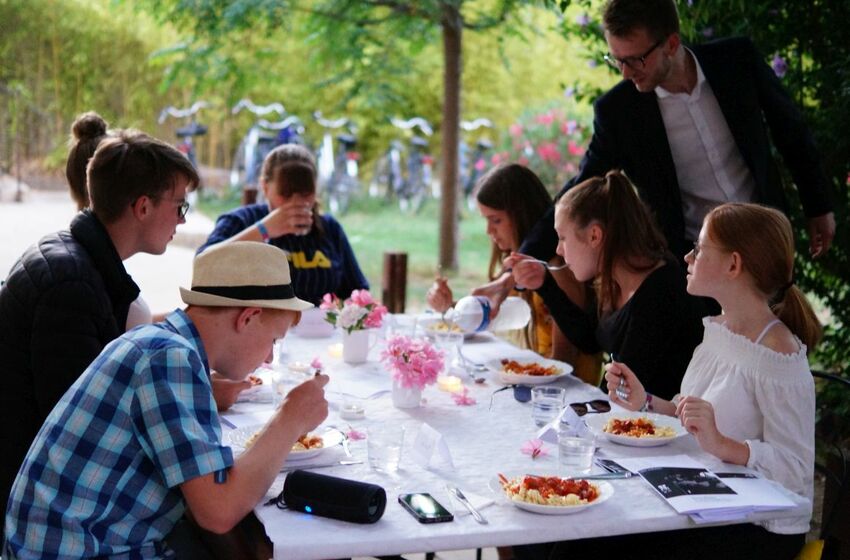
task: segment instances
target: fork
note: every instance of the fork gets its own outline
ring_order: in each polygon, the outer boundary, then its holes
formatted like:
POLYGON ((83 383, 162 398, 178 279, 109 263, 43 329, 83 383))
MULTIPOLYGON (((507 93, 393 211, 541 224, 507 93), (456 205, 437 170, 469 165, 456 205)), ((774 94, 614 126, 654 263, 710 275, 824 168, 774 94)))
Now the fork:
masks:
MULTIPOLYGON (((621 374, 619 381, 619 383, 615 390, 616 396, 620 399, 624 401, 628 401, 630 391, 625 382, 625 378, 621 374)), ((610 353, 610 364, 617 360, 613 353, 610 353)))

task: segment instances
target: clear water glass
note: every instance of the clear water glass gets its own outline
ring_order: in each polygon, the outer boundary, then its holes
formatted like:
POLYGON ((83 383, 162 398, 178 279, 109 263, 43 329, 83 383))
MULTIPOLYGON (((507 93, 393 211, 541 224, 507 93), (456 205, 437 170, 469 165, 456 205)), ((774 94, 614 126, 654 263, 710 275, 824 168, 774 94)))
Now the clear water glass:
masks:
POLYGON ((459 370, 462 372, 461 350, 464 340, 464 334, 461 332, 443 331, 433 332, 436 347, 443 351, 445 363, 443 371, 444 375, 449 375, 459 370))
POLYGON ((544 426, 556 418, 565 404, 565 399, 566 389, 559 387, 547 387, 534 387, 531 392, 532 402, 532 419, 537 426, 544 426))
POLYGON ((570 476, 583 475, 588 474, 592 467, 595 448, 595 440, 591 437, 572 436, 563 434, 558 437, 559 455, 558 454, 560 468, 563 473, 570 476))
POLYGON ((398 470, 401 461, 405 428, 401 425, 393 425, 382 424, 367 428, 367 454, 370 467, 375 470, 386 473, 393 473, 398 470))

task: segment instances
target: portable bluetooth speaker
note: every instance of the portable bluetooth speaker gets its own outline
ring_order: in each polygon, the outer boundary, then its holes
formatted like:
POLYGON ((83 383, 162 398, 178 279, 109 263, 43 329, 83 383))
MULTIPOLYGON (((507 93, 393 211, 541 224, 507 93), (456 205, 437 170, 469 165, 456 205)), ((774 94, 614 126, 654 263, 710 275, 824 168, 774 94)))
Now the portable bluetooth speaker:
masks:
POLYGON ((329 476, 301 470, 295 470, 288 474, 285 480, 282 494, 284 502, 288 508, 326 517, 359 523, 375 523, 382 517, 386 504, 386 494, 383 488, 376 485, 329 476))

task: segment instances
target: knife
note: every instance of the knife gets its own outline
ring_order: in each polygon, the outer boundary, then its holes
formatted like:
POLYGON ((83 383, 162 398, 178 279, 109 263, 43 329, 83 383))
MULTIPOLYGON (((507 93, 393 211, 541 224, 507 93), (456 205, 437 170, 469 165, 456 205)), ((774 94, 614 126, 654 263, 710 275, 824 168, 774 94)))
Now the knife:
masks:
MULTIPOLYGON (((610 472, 606 473, 597 474, 580 476, 559 477, 563 480, 601 480, 622 479, 626 479, 634 476, 634 473, 628 472, 623 472, 613 473, 610 472)), ((537 478, 545 478, 548 476, 525 473, 525 476, 537 478)), ((551 477, 556 475, 547 475, 551 477)))
POLYGON ((488 524, 488 522, 470 502, 459 488, 453 486, 449 488, 450 493, 467 509, 475 520, 480 524, 488 524))
POLYGON ((301 465, 297 464, 285 465, 280 472, 288 472, 293 470, 306 469, 314 469, 338 466, 342 465, 344 466, 351 465, 362 464, 363 460, 340 460, 332 463, 308 464, 301 465))

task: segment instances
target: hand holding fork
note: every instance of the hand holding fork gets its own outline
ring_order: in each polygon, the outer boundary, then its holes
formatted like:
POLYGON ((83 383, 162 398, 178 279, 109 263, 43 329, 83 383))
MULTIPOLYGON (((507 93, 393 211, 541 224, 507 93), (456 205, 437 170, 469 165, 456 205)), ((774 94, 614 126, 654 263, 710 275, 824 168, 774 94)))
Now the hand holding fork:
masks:
POLYGON ((547 271, 551 272, 560 270, 568 266, 566 264, 558 266, 551 265, 547 262, 518 253, 510 253, 512 254, 503 261, 503 268, 512 272, 516 284, 517 290, 521 286, 527 289, 537 289, 541 287, 545 280, 547 271), (543 264, 543 268, 536 265, 543 264))
POLYGON ((638 410, 646 400, 646 392, 642 385, 634 373, 624 363, 618 362, 612 354, 611 360, 605 367, 606 371, 605 378, 610 399, 614 402, 630 410, 638 410))

